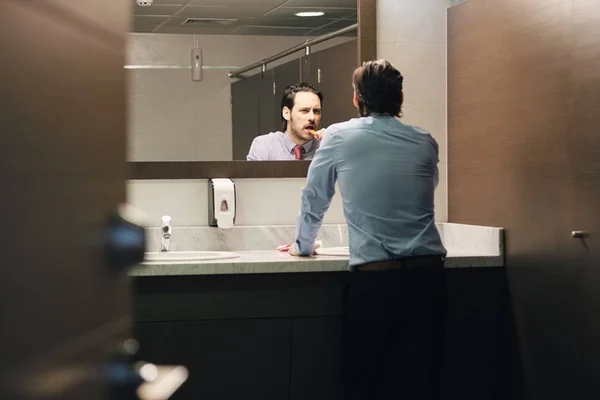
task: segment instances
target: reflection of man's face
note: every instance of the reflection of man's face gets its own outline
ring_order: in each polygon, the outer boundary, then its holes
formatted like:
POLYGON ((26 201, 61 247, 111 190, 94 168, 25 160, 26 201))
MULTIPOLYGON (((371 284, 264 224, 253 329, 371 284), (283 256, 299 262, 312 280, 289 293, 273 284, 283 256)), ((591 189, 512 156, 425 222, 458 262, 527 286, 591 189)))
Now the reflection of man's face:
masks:
POLYGON ((313 136, 310 131, 313 130, 318 130, 321 118, 321 103, 319 97, 315 94, 311 92, 299 92, 295 94, 294 105, 291 111, 285 106, 282 114, 287 120, 287 128, 286 132, 296 144, 303 144, 313 139, 313 136))

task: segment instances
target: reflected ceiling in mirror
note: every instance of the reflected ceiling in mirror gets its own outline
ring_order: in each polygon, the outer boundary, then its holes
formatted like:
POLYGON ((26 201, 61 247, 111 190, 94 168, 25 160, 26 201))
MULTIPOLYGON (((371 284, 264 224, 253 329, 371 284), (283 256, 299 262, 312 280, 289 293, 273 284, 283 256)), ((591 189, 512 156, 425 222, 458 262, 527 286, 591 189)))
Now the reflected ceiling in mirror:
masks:
POLYGON ((355 23, 357 18, 357 0, 203 0, 153 0, 149 6, 139 6, 137 0, 131 0, 133 4, 133 32, 144 33, 197 34, 302 36, 319 36, 355 23), (296 14, 311 12, 323 15, 309 17, 300 17, 296 14))

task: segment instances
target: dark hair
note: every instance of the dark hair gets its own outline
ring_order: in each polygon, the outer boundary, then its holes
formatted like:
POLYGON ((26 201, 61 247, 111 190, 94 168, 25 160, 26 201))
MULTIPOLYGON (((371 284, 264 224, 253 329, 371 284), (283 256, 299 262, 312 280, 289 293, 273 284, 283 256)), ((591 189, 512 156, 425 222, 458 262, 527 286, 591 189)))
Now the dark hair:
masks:
POLYGON ((357 97, 360 116, 367 116, 372 113, 376 113, 394 116, 401 116, 403 99, 403 77, 400 72, 392 64, 385 60, 365 61, 362 66, 356 69, 352 78, 353 84, 357 97))
MULTIPOLYGON (((311 85, 305 82, 300 83, 287 86, 284 92, 281 103, 281 111, 285 107, 292 110, 294 104, 295 98, 296 93, 301 92, 310 92, 316 94, 319 98, 322 105, 323 101, 323 97, 322 93, 311 85)), ((282 131, 286 132, 287 126, 287 121, 281 114, 282 122, 282 131)))

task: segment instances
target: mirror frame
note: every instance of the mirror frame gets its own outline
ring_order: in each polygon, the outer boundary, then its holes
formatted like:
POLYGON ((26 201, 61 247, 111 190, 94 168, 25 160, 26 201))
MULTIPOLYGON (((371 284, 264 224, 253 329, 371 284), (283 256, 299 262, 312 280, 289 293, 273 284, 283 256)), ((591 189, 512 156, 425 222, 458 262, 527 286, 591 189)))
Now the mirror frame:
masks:
MULTIPOLYGON (((306 177, 310 161, 239 161, 173 161, 127 162, 130 172, 129 179, 138 180, 161 179, 197 179, 220 178, 297 178, 306 177)), ((364 61, 375 59, 377 54, 376 35, 376 0, 357 0, 358 22, 357 42, 358 48, 357 67, 364 61)))

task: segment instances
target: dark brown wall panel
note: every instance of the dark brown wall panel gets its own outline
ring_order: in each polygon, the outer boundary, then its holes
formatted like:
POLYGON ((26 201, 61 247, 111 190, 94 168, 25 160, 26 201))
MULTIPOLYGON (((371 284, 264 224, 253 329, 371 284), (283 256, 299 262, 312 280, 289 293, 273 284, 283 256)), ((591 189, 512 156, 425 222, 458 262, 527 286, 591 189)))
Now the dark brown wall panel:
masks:
POLYGON ((448 10, 448 186, 449 220, 453 222, 501 226, 506 228, 506 261, 519 334, 528 399, 590 398, 599 396, 590 378, 598 373, 600 353, 589 331, 599 332, 598 322, 600 278, 593 268, 598 266, 598 247, 600 167, 597 156, 600 144, 598 109, 600 105, 599 91, 600 1, 512 0, 508 1, 468 1, 448 10), (571 239, 571 231, 580 229, 593 232, 586 242, 571 239))
POLYGON ((255 100, 259 97, 261 78, 260 74, 254 76, 239 80, 231 84, 231 102, 232 124, 232 132, 233 160, 245 160, 250 148, 252 142, 255 137, 261 134, 260 129, 260 102, 255 100))
POLYGON ((573 84, 571 144, 569 151, 573 168, 572 181, 577 184, 572 201, 576 210, 574 229, 585 231, 590 234, 584 239, 575 243, 578 255, 583 258, 582 296, 584 300, 585 325, 582 330, 583 342, 592 347, 581 354, 581 364, 588 380, 600 376, 600 357, 597 342, 600 337, 600 203, 600 12, 600 0, 573 0, 573 49, 571 54, 573 66, 571 78, 573 84))
POLYGON ((352 74, 357 67, 356 61, 357 51, 357 43, 355 40, 336 46, 325 51, 319 52, 319 67, 321 71, 321 80, 320 89, 324 96, 323 113, 321 126, 325 128, 332 124, 342 122, 357 116, 357 110, 353 104, 352 74))
MULTIPOLYGON (((125 201, 126 151, 125 35, 130 13, 130 2, 93 0, 83 2, 2 0, 0 4, 0 105, 0 180, 3 194, 0 201, 2 257, 0 275, 0 398, 19 398, 12 390, 33 390, 40 399, 47 389, 58 390, 51 397, 68 399, 69 386, 79 384, 77 372, 69 373, 70 378, 54 386, 61 379, 47 377, 60 376, 84 364, 87 368, 104 359, 115 337, 126 337, 129 327, 129 293, 128 278, 107 266, 104 257, 103 239, 106 217, 125 201), (31 385, 49 379, 53 385, 31 385)), ((92 389, 79 398, 100 398, 100 393, 92 389)))
POLYGON ((377 0, 357 0, 359 28, 358 29, 358 65, 361 65, 365 61, 376 59, 377 55, 377 39, 376 35, 377 31, 376 26, 377 21, 376 6, 377 0))

